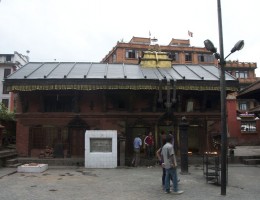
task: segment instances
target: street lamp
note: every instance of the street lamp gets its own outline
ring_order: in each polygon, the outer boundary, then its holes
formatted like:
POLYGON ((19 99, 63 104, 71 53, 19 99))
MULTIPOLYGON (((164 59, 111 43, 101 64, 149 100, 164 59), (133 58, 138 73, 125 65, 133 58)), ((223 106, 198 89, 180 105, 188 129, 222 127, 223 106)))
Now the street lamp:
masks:
POLYGON ((244 46, 244 41, 242 40, 238 41, 232 49, 228 56, 224 57, 223 41, 222 24, 221 8, 221 4, 220 0, 217 0, 218 10, 218 21, 219 37, 220 53, 217 53, 217 50, 214 45, 210 40, 205 40, 204 42, 205 48, 211 52, 215 57, 218 61, 221 70, 220 79, 221 102, 221 195, 226 195, 226 176, 227 156, 227 134, 226 113, 226 92, 225 71, 225 66, 227 57, 229 57, 233 52, 241 50, 244 46))

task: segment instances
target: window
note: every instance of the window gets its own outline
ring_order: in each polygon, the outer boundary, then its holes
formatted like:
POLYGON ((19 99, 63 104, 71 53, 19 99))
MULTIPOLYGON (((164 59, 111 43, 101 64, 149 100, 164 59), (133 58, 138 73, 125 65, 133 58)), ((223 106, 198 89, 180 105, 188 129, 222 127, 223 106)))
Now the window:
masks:
POLYGON ((64 95, 49 95, 44 98, 44 111, 47 112, 72 112, 73 108, 73 98, 72 96, 64 95))
POLYGON ((202 54, 198 54, 198 61, 200 62, 204 62, 204 55, 202 54))
POLYGON ((126 58, 138 58, 138 51, 134 50, 126 50, 126 58))
POLYGON ((236 78, 248 78, 248 75, 247 71, 236 71, 236 78))
POLYGON ((248 110, 248 107, 247 102, 239 102, 239 110, 248 110))
POLYGON ((9 108, 9 99, 2 99, 2 101, 3 105, 7 108, 9 108))
POLYGON ((4 69, 4 78, 5 78, 9 75, 11 74, 11 69, 4 69))
POLYGON ((6 60, 7 62, 11 61, 11 55, 7 55, 6 58, 6 60))
POLYGON ((112 57, 112 61, 113 63, 116 62, 116 54, 114 53, 112 57))
POLYGON ((198 61, 201 62, 214 62, 214 56, 213 55, 205 54, 198 54, 198 61))
POLYGON ((30 138, 31 146, 33 148, 45 149, 46 147, 46 146, 54 148, 54 146, 57 142, 61 142, 62 143, 64 148, 66 148, 68 140, 68 129, 66 128, 48 127, 34 127, 30 129, 31 136, 30 134, 30 138))
POLYGON ((179 59, 179 54, 176 52, 169 52, 169 54, 168 54, 170 59, 172 59, 174 61, 178 61, 179 59))
POLYGON ((187 112, 193 112, 194 108, 194 101, 190 99, 190 100, 187 101, 186 113, 187 112))
POLYGON ((125 111, 129 108, 127 102, 127 98, 126 94, 120 94, 117 92, 111 92, 110 95, 109 93, 107 98, 108 104, 108 109, 112 110, 121 111, 125 111))
POLYGON ((189 61, 188 62, 192 61, 192 54, 190 53, 185 53, 185 61, 189 61))
POLYGON ((241 132, 256 132, 256 121, 241 121, 241 132))
POLYGON ((3 94, 9 94, 9 92, 7 90, 7 86, 5 85, 3 85, 3 94))

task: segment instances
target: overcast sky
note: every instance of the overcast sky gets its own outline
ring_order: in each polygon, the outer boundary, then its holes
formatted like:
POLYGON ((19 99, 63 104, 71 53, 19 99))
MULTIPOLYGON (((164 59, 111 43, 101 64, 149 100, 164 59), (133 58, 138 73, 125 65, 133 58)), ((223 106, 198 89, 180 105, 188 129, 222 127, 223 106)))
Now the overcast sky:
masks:
MULTIPOLYGON (((210 39, 219 48, 218 29, 217 0, 133 0, 129 1, 121 0, 0 0, 0 53, 12 53, 15 51, 26 55, 26 51, 29 50, 30 61, 38 61, 42 62, 53 61, 70 61, 77 62, 81 61, 94 62, 98 62, 116 45, 117 41, 122 41, 129 42, 133 36, 140 37, 149 37, 149 30, 153 38, 157 37, 159 45, 168 45, 172 38, 181 39, 190 39, 191 46, 203 47, 203 40, 210 39), (193 37, 189 37, 188 30, 193 32, 193 37)), ((260 45, 260 27, 259 23, 260 15, 260 0, 222 0, 222 15, 224 46, 225 57, 228 54, 236 42, 243 39, 245 43, 244 49, 231 55, 228 60, 238 60, 242 62, 256 62, 260 65, 260 53, 259 49, 260 45)), ((260 66, 256 71, 257 76, 260 77, 260 66)))

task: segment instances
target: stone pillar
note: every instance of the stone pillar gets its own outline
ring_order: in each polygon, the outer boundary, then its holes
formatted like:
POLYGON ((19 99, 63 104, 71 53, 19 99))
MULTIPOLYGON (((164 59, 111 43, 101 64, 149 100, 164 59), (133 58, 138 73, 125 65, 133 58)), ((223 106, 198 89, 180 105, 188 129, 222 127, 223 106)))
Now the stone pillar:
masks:
POLYGON ((180 122, 179 127, 180 147, 181 165, 181 174, 189 174, 188 169, 188 126, 189 126, 187 121, 185 117, 182 117, 181 124, 180 122))
POLYGON ((124 137, 120 137, 119 140, 119 154, 120 166, 125 166, 125 144, 126 138, 124 137))

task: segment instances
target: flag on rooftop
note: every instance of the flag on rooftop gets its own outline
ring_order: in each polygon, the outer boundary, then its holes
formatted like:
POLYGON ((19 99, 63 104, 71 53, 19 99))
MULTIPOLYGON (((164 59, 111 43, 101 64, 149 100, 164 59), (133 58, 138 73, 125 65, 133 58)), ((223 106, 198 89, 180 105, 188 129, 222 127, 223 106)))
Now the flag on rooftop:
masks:
POLYGON ((188 35, 191 37, 193 37, 193 32, 189 31, 188 30, 188 35))

